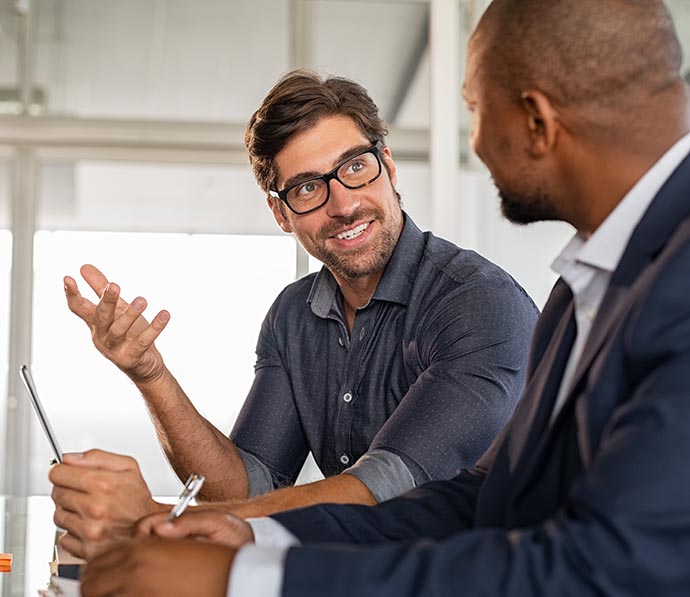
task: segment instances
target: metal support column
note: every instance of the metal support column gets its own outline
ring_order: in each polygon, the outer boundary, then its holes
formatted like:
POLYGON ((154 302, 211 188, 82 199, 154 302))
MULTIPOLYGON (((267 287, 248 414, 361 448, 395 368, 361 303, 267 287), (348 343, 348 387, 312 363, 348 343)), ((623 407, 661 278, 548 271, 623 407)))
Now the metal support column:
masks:
MULTIPOLYGON (((11 179, 12 268, 11 273, 9 360, 6 424, 4 459, 5 459, 4 484, 6 493, 24 499, 29 493, 30 423, 29 403, 21 393, 18 371, 21 364, 30 362, 31 350, 32 287, 33 279, 33 240, 35 225, 36 182, 36 171, 34 150, 27 148, 18 148, 14 154, 11 179)), ((19 25, 18 68, 21 108, 22 115, 28 114, 32 99, 32 29, 30 0, 16 0, 15 5, 19 25)), ((24 547, 26 543, 26 518, 14 512, 7 520, 4 541, 7 548, 14 551, 13 574, 3 576, 3 594, 11 597, 24 595, 24 574, 25 568, 24 547)), ((15 507, 25 507, 26 503, 18 502, 15 507)))
POLYGON ((431 0, 430 9, 430 72, 431 76, 430 155, 432 215, 432 228, 435 233, 452 241, 460 242, 456 214, 458 210, 457 180, 459 165, 459 116, 460 86, 459 48, 460 26, 459 0, 431 0))
POLYGON ((13 243, 11 280, 10 331, 7 428, 5 443, 6 464, 5 469, 5 486, 9 494, 22 497, 28 495, 29 486, 28 473, 29 451, 29 401, 25 399, 18 375, 20 365, 31 361, 31 322, 33 267, 33 239, 35 224, 35 164, 31 149, 19 149, 16 153, 12 178, 12 219, 13 243))
MULTIPOLYGON (((312 61, 311 53, 312 35, 312 14, 310 3, 306 0, 291 0, 290 7, 290 65, 292 69, 311 66, 312 61)), ((309 256, 298 241, 296 243, 296 279, 300 279, 309 273, 309 256)))

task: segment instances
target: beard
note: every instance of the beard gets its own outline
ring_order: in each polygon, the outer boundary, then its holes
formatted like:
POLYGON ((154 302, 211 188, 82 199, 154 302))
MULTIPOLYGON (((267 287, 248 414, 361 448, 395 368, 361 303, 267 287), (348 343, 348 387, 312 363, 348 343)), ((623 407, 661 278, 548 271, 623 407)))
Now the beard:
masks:
POLYGON ((345 218, 340 218, 331 226, 321 231, 318 243, 311 246, 309 252, 322 263, 333 273, 348 279, 358 279, 381 271, 385 268, 391 257, 397 243, 402 227, 402 212, 395 218, 395 213, 386 215, 383 211, 374 208, 360 211, 345 218), (362 220, 367 221, 376 221, 380 227, 376 238, 364 246, 351 250, 341 250, 335 251, 328 248, 328 239, 338 231, 362 220))
POLYGON ((541 186, 530 192, 519 191, 496 185, 501 203, 501 213, 512 223, 523 225, 539 221, 548 221, 561 220, 562 218, 549 194, 541 186))

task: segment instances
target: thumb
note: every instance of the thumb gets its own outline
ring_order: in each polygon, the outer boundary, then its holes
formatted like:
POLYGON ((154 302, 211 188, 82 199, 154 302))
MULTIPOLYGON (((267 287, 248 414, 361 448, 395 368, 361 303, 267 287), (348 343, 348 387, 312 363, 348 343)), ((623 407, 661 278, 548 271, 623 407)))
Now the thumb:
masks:
POLYGON ((131 457, 112 453, 97 449, 92 449, 82 453, 68 453, 63 455, 63 460, 65 464, 102 469, 117 472, 133 470, 138 468, 136 461, 131 457))
POLYGON ((211 540, 213 536, 218 530, 219 525, 218 514, 206 513, 189 513, 180 517, 172 521, 164 520, 153 526, 153 533, 164 538, 183 538, 191 536, 211 540))
POLYGON ((153 528, 168 521, 169 511, 166 512, 158 512, 143 517, 136 523, 132 534, 139 537, 153 535, 156 534, 153 528))

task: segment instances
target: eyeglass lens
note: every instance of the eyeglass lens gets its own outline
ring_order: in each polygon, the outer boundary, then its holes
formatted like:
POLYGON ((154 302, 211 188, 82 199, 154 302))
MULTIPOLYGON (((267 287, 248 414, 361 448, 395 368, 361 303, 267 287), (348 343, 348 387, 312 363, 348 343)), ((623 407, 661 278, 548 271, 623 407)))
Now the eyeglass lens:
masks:
MULTIPOLYGON (((346 187, 353 189, 369 184, 379 176, 381 167, 378 157, 370 151, 354 157, 340 165, 335 174, 335 178, 346 187)), ((328 183, 322 178, 315 178, 306 181, 290 189, 287 194, 286 198, 289 206, 298 213, 308 211, 320 206, 327 200, 329 193, 328 183)))

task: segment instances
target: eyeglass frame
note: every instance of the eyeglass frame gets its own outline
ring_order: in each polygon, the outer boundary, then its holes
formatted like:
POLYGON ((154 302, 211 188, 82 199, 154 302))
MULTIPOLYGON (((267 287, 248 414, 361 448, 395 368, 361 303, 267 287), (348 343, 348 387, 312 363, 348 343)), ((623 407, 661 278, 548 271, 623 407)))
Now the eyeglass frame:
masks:
POLYGON ((383 162, 380 152, 383 145, 383 141, 378 141, 372 145, 359 151, 343 160, 330 171, 321 175, 310 177, 295 183, 279 191, 269 190, 269 195, 274 198, 282 200, 289 209, 294 213, 298 215, 304 215, 317 210, 324 206, 330 198, 330 180, 336 180, 344 187, 351 190, 356 190, 367 186, 378 180, 383 170, 383 162), (350 161, 367 153, 372 153, 376 158, 379 168, 378 173, 371 179, 367 182, 353 187, 346 184, 337 175, 338 170, 350 161), (297 211, 288 203, 287 196, 288 192, 297 187, 313 180, 322 180, 325 182, 327 191, 326 197, 321 204, 306 211, 297 211))

